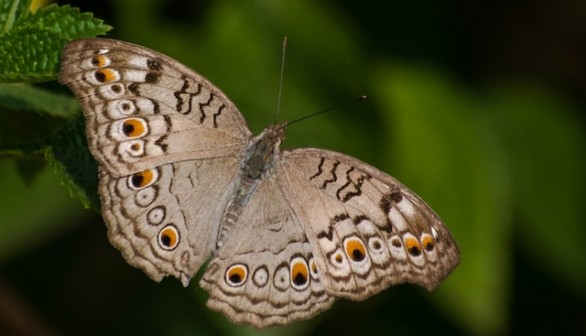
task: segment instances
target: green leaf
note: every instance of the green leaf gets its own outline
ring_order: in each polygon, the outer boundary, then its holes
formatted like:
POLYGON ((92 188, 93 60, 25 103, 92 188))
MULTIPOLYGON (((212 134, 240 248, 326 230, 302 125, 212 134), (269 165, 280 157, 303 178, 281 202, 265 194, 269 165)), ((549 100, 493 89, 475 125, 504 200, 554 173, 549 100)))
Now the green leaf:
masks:
POLYGON ((28 13, 32 0, 0 0, 0 36, 5 33, 9 31, 18 20, 23 16, 28 13))
POLYGON ((507 324, 508 290, 510 267, 508 242, 511 234, 510 192, 507 186, 506 171, 507 165, 503 163, 502 147, 485 125, 482 103, 470 92, 446 75, 432 68, 418 67, 405 64, 378 67, 375 76, 376 100, 383 109, 394 113, 385 115, 388 132, 388 146, 395 149, 387 153, 380 153, 387 158, 393 174, 420 195, 443 219, 458 243, 461 253, 461 263, 439 288, 436 294, 443 311, 450 311, 472 334, 501 334, 507 324))
POLYGON ((44 81, 53 79, 57 76, 60 52, 66 40, 61 38, 58 34, 43 30, 39 30, 33 27, 14 30, 10 33, 5 35, 0 42, 0 54, 4 55, 0 60, 0 81, 5 82, 21 82, 44 81))
POLYGON ((46 152, 46 159, 60 178, 63 185, 68 189, 71 196, 79 199, 86 208, 100 209, 100 202, 97 195, 98 177, 98 172, 97 163, 88 150, 87 141, 85 135, 85 125, 82 117, 80 117, 54 136, 49 142, 51 145, 46 152))
POLYGON ((38 10, 33 14, 26 17, 18 23, 18 29, 34 28, 40 30, 47 30, 58 35, 60 39, 70 40, 75 38, 92 37, 103 34, 111 30, 110 26, 104 24, 102 20, 94 18, 91 13, 80 13, 79 9, 68 6, 63 6, 52 5, 38 10))
POLYGON ((14 111, 19 111, 34 112, 40 115, 62 118, 71 118, 79 116, 79 104, 76 98, 68 95, 53 93, 33 86, 21 84, 4 84, 0 83, 0 105, 14 111))
POLYGON ((15 25, 12 30, 2 36, 0 40, 0 52, 3 56, 0 60, 0 82, 35 82, 55 79, 59 70, 60 53, 65 43, 73 38, 90 37, 104 33, 111 28, 98 19, 94 19, 90 13, 80 13, 78 9, 67 6, 60 7, 52 5, 44 9, 39 9, 35 14, 26 16, 15 25))

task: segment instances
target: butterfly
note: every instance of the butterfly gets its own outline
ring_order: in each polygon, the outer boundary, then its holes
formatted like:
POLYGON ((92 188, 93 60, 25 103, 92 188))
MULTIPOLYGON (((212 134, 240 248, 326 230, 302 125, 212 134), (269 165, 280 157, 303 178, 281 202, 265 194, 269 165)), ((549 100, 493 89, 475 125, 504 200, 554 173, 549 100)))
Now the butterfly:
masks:
POLYGON ((156 282, 169 275, 176 277, 186 286, 204 263, 209 260, 199 284, 209 292, 208 306, 225 314, 230 320, 260 328, 307 319, 329 308, 337 298, 363 300, 393 285, 409 282, 431 290, 459 264, 458 247, 443 222, 417 195, 391 176, 350 156, 323 149, 305 148, 280 151, 287 123, 283 122, 268 126, 261 134, 254 137, 236 106, 214 85, 197 73, 172 58, 138 45, 110 39, 91 38, 72 41, 63 49, 59 82, 68 86, 79 99, 85 118, 89 149, 99 164, 99 193, 110 242, 119 250, 128 263, 142 270, 156 282))

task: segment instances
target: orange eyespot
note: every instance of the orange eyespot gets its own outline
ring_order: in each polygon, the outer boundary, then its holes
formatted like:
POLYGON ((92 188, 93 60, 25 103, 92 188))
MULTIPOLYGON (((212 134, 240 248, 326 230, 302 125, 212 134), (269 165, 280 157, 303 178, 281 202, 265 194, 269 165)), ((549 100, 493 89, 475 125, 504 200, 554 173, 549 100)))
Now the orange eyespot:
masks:
POLYGON ((134 138, 142 136, 146 133, 146 127, 145 122, 141 119, 140 119, 135 118, 125 119, 122 125, 122 131, 124 135, 130 138, 134 138))
POLYGON ((366 249, 364 243, 360 239, 355 237, 350 238, 346 239, 345 244, 344 242, 346 254, 351 260, 355 262, 359 262, 364 260, 366 256, 366 249))
POLYGON ((235 287, 240 286, 246 281, 248 273, 247 267, 242 264, 236 264, 231 266, 230 266, 226 272, 225 279, 228 284, 235 287))
POLYGON ((429 235, 425 234, 422 239, 422 243, 423 247, 427 252, 431 252, 435 247, 435 241, 433 237, 429 235))
POLYGON ((99 68, 104 67, 106 64, 108 59, 105 56, 101 55, 97 55, 93 57, 91 61, 93 65, 99 68))
POLYGON ((407 237, 405 240, 405 246, 407 250, 412 256, 416 257, 420 255, 422 251, 421 246, 418 240, 413 237, 407 237))
POLYGON ((114 81, 118 79, 118 74, 114 71, 110 69, 105 68, 103 69, 97 70, 94 74, 96 80, 101 83, 108 83, 114 81))
POLYGON ((172 250, 176 248, 180 240, 178 230, 172 225, 168 225, 159 232, 158 239, 159 244, 163 249, 168 250, 172 250))
POLYGON ((291 263, 291 268, 290 273, 292 285, 297 288, 305 286, 308 282, 309 270, 306 263, 304 259, 298 257, 294 259, 291 263))
POLYGON ((144 171, 134 174, 129 177, 129 184, 132 189, 139 189, 144 188, 152 184, 156 180, 158 173, 154 169, 149 169, 144 171))

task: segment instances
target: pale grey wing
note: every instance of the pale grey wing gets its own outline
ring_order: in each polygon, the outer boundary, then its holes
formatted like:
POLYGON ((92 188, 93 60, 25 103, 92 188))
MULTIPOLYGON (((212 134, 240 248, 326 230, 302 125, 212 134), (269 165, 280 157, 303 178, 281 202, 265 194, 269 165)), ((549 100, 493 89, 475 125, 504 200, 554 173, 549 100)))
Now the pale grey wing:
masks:
POLYGON ((153 280, 159 281, 166 275, 176 276, 186 287, 192 277, 212 253, 224 209, 235 190, 235 183, 238 166, 238 157, 226 157, 220 158, 177 162, 155 167, 127 177, 116 178, 103 169, 100 170, 100 192, 102 203, 102 211, 108 230, 108 236, 111 242, 122 254, 129 264, 141 269, 153 280))
POLYGON ((284 152, 276 168, 282 190, 303 225, 313 250, 313 254, 322 282, 330 294, 357 300, 362 300, 392 285, 407 282, 417 284, 431 290, 459 264, 459 252, 455 242, 442 221, 416 194, 392 177, 352 157, 329 151, 317 149, 298 149, 284 152))
POLYGON ((177 161, 225 156, 240 153, 247 144, 251 134, 242 115, 228 98, 212 84, 200 75, 176 61, 162 54, 140 46, 110 39, 94 38, 71 41, 63 50, 59 82, 68 85, 79 99, 85 116, 89 148, 102 166, 114 176, 127 176, 146 169, 177 161))
POLYGON ((259 184, 226 242, 209 264, 199 284, 211 294, 207 303, 210 308, 222 312, 231 320, 238 323, 245 323, 258 328, 289 323, 293 321, 307 319, 329 308, 334 300, 324 288, 321 282, 321 276, 317 273, 310 244, 302 226, 284 195, 280 190, 275 176, 269 176, 259 184))

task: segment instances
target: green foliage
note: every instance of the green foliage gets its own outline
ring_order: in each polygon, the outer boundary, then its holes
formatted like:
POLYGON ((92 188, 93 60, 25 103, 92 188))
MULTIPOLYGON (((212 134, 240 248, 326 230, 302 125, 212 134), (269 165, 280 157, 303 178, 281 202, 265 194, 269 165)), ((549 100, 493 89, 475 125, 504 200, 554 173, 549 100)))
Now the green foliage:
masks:
POLYGON ((442 303, 477 335, 487 330, 503 330, 506 325, 510 263, 509 257, 511 246, 493 243, 511 241, 511 197, 506 163, 502 159, 505 150, 497 137, 488 130, 485 109, 482 100, 446 74, 436 69, 401 63, 388 66, 381 65, 376 77, 377 97, 385 97, 380 102, 384 109, 395 111, 393 115, 387 115, 386 122, 390 130, 388 139, 400 161, 389 160, 389 167, 394 166, 404 182, 417 190, 425 190, 420 194, 441 215, 456 237, 469 237, 458 241, 462 254, 462 262, 456 272, 442 287, 442 303))
POLYGON ((35 113, 44 117, 50 117, 68 119, 79 116, 79 104, 76 98, 69 95, 54 93, 34 86, 23 84, 8 84, 0 83, 0 102, 4 108, 12 111, 29 112, 35 113))
MULTIPOLYGON (((87 206, 92 202, 95 208, 99 208, 95 193, 95 178, 89 183, 92 197, 83 191, 87 185, 75 177, 78 170, 84 167, 81 162, 91 161, 93 166, 83 171, 96 170, 95 163, 91 158, 87 149, 83 127, 65 127, 58 135, 53 135, 59 129, 65 126, 69 119, 79 118, 79 104, 74 97, 53 92, 27 84, 9 84, 5 82, 36 82, 56 79, 59 69, 60 52, 66 42, 75 38, 90 37, 107 32, 111 28, 88 13, 81 13, 76 7, 51 5, 37 10, 34 14, 28 11, 31 1, 2 1, 0 8, 0 21, 2 28, 0 38, 0 83, 0 98, 0 108, 5 112, 7 121, 0 127, 3 131, 0 137, 0 155, 15 157, 25 160, 32 155, 38 158, 39 152, 46 152, 46 157, 69 190, 87 206), (64 158, 75 154, 80 154, 76 160, 64 158), (14 123, 22 129, 15 129, 10 121, 14 123), (70 163, 64 167, 63 162, 70 163)), ((20 164, 21 173, 29 179, 38 169, 29 170, 30 164, 20 164)))
MULTIPOLYGON (((0 260, 22 248, 10 237, 22 237, 22 243, 29 242, 31 237, 42 237, 43 232, 48 233, 65 226, 65 222, 58 222, 53 225, 46 225, 39 219, 43 216, 66 217, 51 212, 71 202, 63 197, 54 197, 41 185, 51 185, 51 182, 37 182, 48 178, 43 163, 48 162, 53 168, 54 174, 76 199, 88 207, 100 208, 96 193, 97 179, 96 163, 88 151, 77 99, 69 95, 50 91, 45 88, 25 83, 55 80, 58 74, 60 53, 65 43, 72 39, 103 34, 111 28, 88 13, 82 13, 76 8, 52 5, 38 10, 33 14, 29 10, 31 1, 0 1, 0 80, 0 109, 3 120, 0 124, 0 157, 17 159, 12 167, 5 161, 0 161, 3 171, 7 172, 6 177, 16 174, 33 190, 38 190, 39 195, 50 195, 52 207, 39 206, 35 209, 36 217, 24 212, 18 219, 18 212, 12 211, 12 201, 6 200, 1 203, 3 223, 20 223, 20 225, 0 225, 0 260), (35 235, 30 236, 32 230, 37 230, 35 235), (58 201, 61 205, 57 206, 53 203, 58 201), (45 226, 34 227, 40 224, 45 226)), ((22 185, 12 183, 4 188, 6 197, 12 193, 22 193, 22 185)))
MULTIPOLYGON (((35 82, 55 79, 58 72, 59 58, 60 52, 66 42, 75 38, 90 37, 105 33, 110 30, 109 26, 103 24, 101 20, 94 19, 92 15, 87 13, 80 13, 78 9, 67 6, 60 7, 55 5, 39 9, 33 14, 27 11, 22 10, 22 1, 13 0, 13 7, 18 8, 13 14, 9 12, 3 14, 2 18, 6 18, 3 31, 0 35, 0 61, 0 82, 35 82)), ((6 8, 11 1, 5 1, 3 7, 6 8)))
POLYGON ((86 208, 100 209, 100 205, 97 192, 98 179, 97 181, 98 172, 97 165, 87 148, 87 142, 85 136, 85 124, 82 117, 71 122, 63 129, 50 139, 51 146, 45 152, 47 162, 52 166, 56 174, 61 177, 62 184, 67 188, 71 196, 79 199, 86 208))

